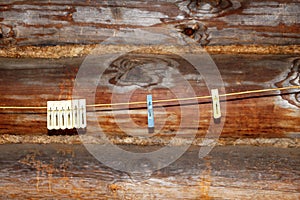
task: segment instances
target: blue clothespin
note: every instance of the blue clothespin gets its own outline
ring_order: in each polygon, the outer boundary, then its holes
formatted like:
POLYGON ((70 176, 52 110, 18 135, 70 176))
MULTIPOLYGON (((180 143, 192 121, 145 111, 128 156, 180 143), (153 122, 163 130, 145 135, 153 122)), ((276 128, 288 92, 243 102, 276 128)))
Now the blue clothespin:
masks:
POLYGON ((154 133, 154 117, 153 108, 152 99, 152 95, 147 95, 147 101, 148 117, 148 132, 150 133, 154 133))

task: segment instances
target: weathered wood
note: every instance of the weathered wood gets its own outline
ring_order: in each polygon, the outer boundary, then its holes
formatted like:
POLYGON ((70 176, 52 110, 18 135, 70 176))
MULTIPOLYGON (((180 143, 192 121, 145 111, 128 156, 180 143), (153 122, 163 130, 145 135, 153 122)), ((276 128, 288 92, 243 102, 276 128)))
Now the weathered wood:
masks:
MULTIPOLYGON (((87 89, 81 91, 80 96, 87 99, 87 104, 96 103, 111 103, 112 99, 119 102, 136 101, 145 101, 146 95, 151 91, 154 100, 174 98, 173 89, 184 95, 186 88, 176 79, 177 75, 172 73, 172 69, 177 69, 180 73, 191 85, 197 96, 202 96, 210 94, 203 79, 193 67, 178 55, 154 54, 128 54, 113 61, 100 79, 99 83, 91 78, 99 69, 100 64, 95 61, 95 65, 84 75, 88 84, 96 84, 96 90, 87 89), (132 88, 136 89, 131 97, 126 99, 132 88), (156 74, 156 70, 162 70, 166 72, 156 74), (143 63, 147 64, 146 68, 141 67, 143 63), (134 64, 138 60, 138 65, 134 64)), ((46 102, 50 100, 72 99, 73 85, 80 66, 84 58, 76 58, 52 60, 48 59, 19 59, 1 58, 0 77, 0 98, 1 106, 46 106, 46 102)), ((243 95, 238 97, 227 97, 226 104, 226 118, 221 137, 298 137, 300 128, 299 90, 295 89, 282 92, 276 92, 266 93, 262 95, 258 94, 243 95)), ((227 93, 258 89, 271 88, 299 85, 299 57, 290 55, 211 55, 217 65, 222 77, 227 93)), ((119 136, 143 132, 147 133, 147 113, 144 105, 132 106, 130 111, 123 110, 97 109, 96 119, 91 116, 96 113, 88 108, 88 123, 87 134, 99 133, 98 124, 100 124, 104 133, 108 135, 119 136), (132 120, 137 126, 138 130, 131 124, 132 120)), ((46 121, 46 110, 11 110, 1 109, 0 114, 1 119, 0 134, 47 134, 46 121)), ((174 102, 155 104, 162 107, 158 107, 154 109, 156 124, 156 133, 169 135, 174 133, 178 130, 182 113, 181 108, 174 102)), ((196 109, 200 110, 199 124, 191 123, 186 126, 180 134, 185 135, 192 129, 198 128, 197 133, 199 137, 206 134, 211 118, 211 107, 210 100, 199 100, 199 104, 183 106, 184 112, 192 114, 196 109)))
POLYGON ((200 44, 205 45, 253 44, 272 45, 285 45, 300 44, 299 24, 300 18, 300 3, 296 0, 275 0, 271 1, 249 0, 220 0, 214 1, 200 0, 158 1, 154 0, 150 1, 139 0, 131 1, 73 1, 68 0, 20 1, 9 0, 0 2, 0 43, 1 47, 11 46, 34 45, 79 44, 99 43, 116 34, 125 34, 133 30, 153 27, 162 28, 181 33, 183 37, 190 37, 200 44))
MULTIPOLYGON (((85 56, 91 54, 96 47, 101 48, 103 53, 111 52, 111 49, 114 53, 114 50, 107 47, 112 45, 91 44, 87 45, 76 45, 67 45, 45 46, 32 46, 14 47, 0 48, 0 57, 13 58, 49 58, 47 59, 56 58, 54 59, 63 58, 80 57, 85 56)), ((228 45, 224 46, 206 46, 202 48, 209 54, 254 54, 265 55, 269 54, 272 55, 300 55, 300 45, 277 46, 275 45, 268 46, 254 45, 247 45, 243 46, 239 45, 228 45)), ((166 47, 167 41, 163 46, 162 49, 166 47)))
MULTIPOLYGON (((191 147, 182 157, 172 164, 153 173, 129 174, 111 169, 100 163, 81 145, 16 145, 0 145, 0 199, 38 199, 42 198, 53 199, 170 199, 296 199, 300 198, 299 181, 300 153, 298 148, 291 149, 268 147, 238 146, 217 147, 204 159, 198 159, 198 147, 191 147)), ((126 150, 134 152, 152 151, 160 147, 123 146, 126 150)), ((146 166, 143 161, 139 161, 138 166, 146 166)))

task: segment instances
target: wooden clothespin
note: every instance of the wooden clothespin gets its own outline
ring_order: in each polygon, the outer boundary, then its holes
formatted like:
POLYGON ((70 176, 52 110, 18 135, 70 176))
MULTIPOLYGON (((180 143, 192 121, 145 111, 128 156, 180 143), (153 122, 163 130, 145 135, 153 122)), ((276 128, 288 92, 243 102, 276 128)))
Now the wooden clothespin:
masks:
POLYGON ((219 123, 221 118, 220 100, 219 97, 218 89, 213 89, 211 90, 212 102, 213 112, 213 116, 215 123, 219 123))

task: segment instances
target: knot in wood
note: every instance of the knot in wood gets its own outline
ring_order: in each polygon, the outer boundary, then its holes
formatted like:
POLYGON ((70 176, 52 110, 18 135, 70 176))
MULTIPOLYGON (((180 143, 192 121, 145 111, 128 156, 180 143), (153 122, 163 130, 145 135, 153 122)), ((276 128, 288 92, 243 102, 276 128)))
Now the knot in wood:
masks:
POLYGON ((236 9, 240 7, 240 2, 239 2, 235 0, 185 0, 179 3, 178 4, 178 5, 180 9, 188 14, 193 17, 206 18, 216 17, 220 15, 229 10, 236 9))
POLYGON ((192 23, 176 25, 175 28, 181 33, 189 37, 198 43, 202 45, 208 45, 210 41, 208 38, 209 38, 209 34, 205 25, 197 22, 198 23, 192 23))
MULTIPOLYGON (((300 86, 300 58, 293 59, 292 66, 285 79, 280 81, 274 84, 278 87, 298 86, 300 86)), ((288 91, 288 94, 290 95, 283 95, 287 93, 287 91, 281 91, 282 97, 282 98, 288 101, 289 103, 298 107, 300 107, 300 94, 299 89, 295 89, 298 91, 292 90, 288 91)))

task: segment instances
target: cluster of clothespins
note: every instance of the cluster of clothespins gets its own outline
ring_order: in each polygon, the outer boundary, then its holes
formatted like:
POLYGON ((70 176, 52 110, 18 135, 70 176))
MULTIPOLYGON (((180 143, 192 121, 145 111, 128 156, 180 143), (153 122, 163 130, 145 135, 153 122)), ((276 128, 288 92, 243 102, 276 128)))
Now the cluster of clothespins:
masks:
POLYGON ((52 101, 48 101, 47 104, 47 127, 49 130, 56 129, 56 130, 60 129, 65 130, 63 129, 84 128, 85 128, 87 123, 86 116, 86 100, 84 99, 80 99, 78 100, 74 100, 52 101))

